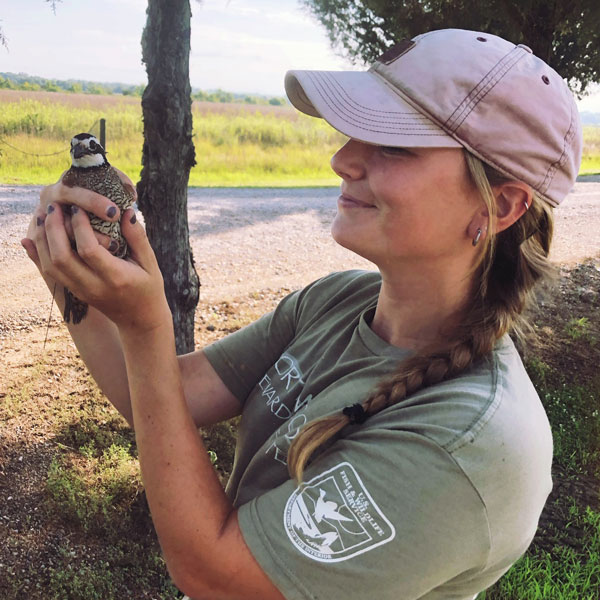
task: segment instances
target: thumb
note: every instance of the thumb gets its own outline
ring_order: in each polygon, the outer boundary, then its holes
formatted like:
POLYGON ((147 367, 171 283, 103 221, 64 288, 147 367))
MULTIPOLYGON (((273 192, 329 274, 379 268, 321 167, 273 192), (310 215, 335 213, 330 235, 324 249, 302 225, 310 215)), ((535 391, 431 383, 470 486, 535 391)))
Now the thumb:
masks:
POLYGON ((129 246, 132 257, 139 265, 147 271, 151 271, 151 269, 158 269, 157 261, 153 250, 146 235, 144 228, 138 220, 134 209, 130 208, 124 212, 121 224, 121 231, 129 246))

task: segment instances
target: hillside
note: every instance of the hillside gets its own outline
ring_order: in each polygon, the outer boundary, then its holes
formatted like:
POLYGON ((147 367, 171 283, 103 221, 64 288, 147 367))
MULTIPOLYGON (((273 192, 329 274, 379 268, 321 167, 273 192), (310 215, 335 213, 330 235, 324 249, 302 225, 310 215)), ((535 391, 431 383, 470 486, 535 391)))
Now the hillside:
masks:
MULTIPOLYGON (((5 89, 27 91, 35 91, 79 93, 94 95, 112 95, 141 97, 145 86, 141 84, 137 85, 109 82, 97 82, 71 79, 67 80, 48 79, 23 73, 0 72, 0 89, 5 89)), ((256 105, 260 104, 279 106, 286 105, 288 101, 284 98, 257 94, 228 92, 220 89, 207 91, 192 87, 192 99, 199 101, 226 103, 238 103, 256 105)))

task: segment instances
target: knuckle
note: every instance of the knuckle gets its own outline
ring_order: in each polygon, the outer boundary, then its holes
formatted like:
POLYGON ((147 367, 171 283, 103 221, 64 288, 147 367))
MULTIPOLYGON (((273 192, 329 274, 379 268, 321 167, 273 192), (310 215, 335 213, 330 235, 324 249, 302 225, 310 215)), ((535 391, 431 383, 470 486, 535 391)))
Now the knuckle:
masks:
POLYGON ((83 260, 88 261, 94 259, 97 255, 99 247, 98 244, 93 245, 89 244, 82 244, 77 250, 78 254, 83 260))
POLYGON ((111 275, 110 279, 111 285, 117 292, 123 292, 127 288, 129 283, 126 277, 124 277, 122 273, 116 272, 111 275))
POLYGON ((51 259, 51 264, 58 269, 62 269, 68 264, 70 257, 70 253, 63 251, 57 251, 52 254, 51 259))

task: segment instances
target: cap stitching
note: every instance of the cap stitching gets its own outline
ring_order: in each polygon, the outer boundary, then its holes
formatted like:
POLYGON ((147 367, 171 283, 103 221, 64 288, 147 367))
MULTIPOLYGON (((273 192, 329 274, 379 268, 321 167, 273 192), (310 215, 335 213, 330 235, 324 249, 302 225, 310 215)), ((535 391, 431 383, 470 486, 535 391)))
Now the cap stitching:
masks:
POLYGON ((542 182, 540 185, 540 189, 545 193, 550 186, 556 172, 566 161, 568 155, 567 152, 567 148, 571 141, 575 133, 575 129, 574 125, 575 123, 573 107, 573 103, 571 103, 571 118, 569 127, 563 139, 563 147, 562 152, 558 159, 550 165, 542 182))
POLYGON ((426 116, 421 114, 415 109, 415 112, 387 111, 370 109, 354 100, 334 77, 328 76, 328 72, 318 73, 317 74, 327 79, 328 83, 333 84, 338 89, 338 93, 341 97, 343 96, 348 104, 357 109, 357 112, 362 112, 366 115, 377 117, 381 114, 382 116, 389 115, 408 115, 412 117, 420 117, 426 121, 430 121, 426 116))
POLYGON ((448 119, 445 124, 451 131, 455 132, 478 104, 495 86, 508 72, 525 54, 525 50, 515 48, 501 59, 479 82, 469 93, 453 113, 448 119), (521 50, 516 56, 511 56, 516 50, 521 50))
MULTIPOLYGON (((340 97, 335 95, 335 90, 325 85, 323 81, 316 79, 313 83, 318 90, 322 98, 328 100, 328 106, 333 110, 337 108, 336 114, 345 120, 350 123, 349 119, 354 119, 366 125, 373 123, 380 125, 386 124, 395 125, 402 127, 403 123, 399 121, 380 119, 371 119, 364 115, 353 113, 350 109, 339 102, 340 97), (342 110, 343 116, 338 113, 342 110)), ((409 130, 422 131, 426 131, 435 127, 435 125, 425 119, 425 121, 421 127, 408 127, 409 130)), ((414 125, 421 125, 417 123, 411 123, 414 125)))
POLYGON ((506 74, 522 56, 517 56, 515 60, 511 57, 513 50, 500 60, 480 81, 469 93, 447 121, 448 126, 451 130, 456 131, 477 105, 506 74), (457 122, 453 125, 449 124, 453 121, 457 122))
MULTIPOLYGON (((403 132, 418 132, 418 135, 431 136, 442 136, 446 137, 446 133, 442 131, 436 131, 437 127, 433 122, 424 123, 430 127, 402 127, 402 123, 389 120, 381 120, 369 119, 361 115, 352 114, 347 108, 337 102, 333 94, 334 91, 324 85, 322 81, 312 77, 312 73, 307 74, 312 80, 316 90, 326 103, 329 108, 334 111, 337 116, 345 122, 358 127, 367 131, 386 133, 394 131, 403 132), (386 129, 391 131, 384 131, 369 128, 372 124, 377 125, 382 129, 386 129), (434 133, 427 133, 427 131, 434 131, 434 133)), ((408 135, 417 135, 415 133, 408 135)))

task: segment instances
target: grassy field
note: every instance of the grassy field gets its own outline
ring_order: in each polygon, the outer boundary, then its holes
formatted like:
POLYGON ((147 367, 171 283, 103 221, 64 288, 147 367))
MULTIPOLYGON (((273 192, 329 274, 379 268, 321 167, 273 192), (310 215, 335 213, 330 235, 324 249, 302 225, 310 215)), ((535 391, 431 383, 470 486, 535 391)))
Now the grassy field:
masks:
MULTIPOLYGON (((307 117, 290 108, 246 105, 229 105, 195 102, 193 107, 195 148, 197 164, 190 173, 190 186, 307 186, 336 185, 339 180, 330 170, 329 158, 345 138, 321 120, 307 117)), ((86 95, 0 90, 0 184, 52 184, 70 164, 68 152, 69 139, 75 134, 86 131, 99 134, 99 118, 107 119, 107 149, 111 163, 128 173, 133 180, 137 180, 141 168, 142 130, 141 107, 138 99, 115 96, 98 97, 86 95)), ((600 127, 588 127, 584 129, 585 146, 581 174, 600 173, 600 127)))
MULTIPOLYGON (((307 186, 336 185, 339 180, 329 168, 329 159, 345 138, 321 120, 304 116, 290 108, 246 105, 227 105, 195 102, 193 107, 196 165, 190 173, 190 186, 307 186)), ((137 180, 141 169, 142 131, 141 108, 138 100, 122 97, 118 103, 110 95, 103 104, 101 99, 75 94, 41 94, 3 91, 0 95, 0 161, 1 169, 0 182, 12 184, 46 184, 54 182, 70 163, 68 151, 69 141, 74 134, 86 131, 99 135, 99 118, 107 120, 107 149, 110 162, 137 180)))

